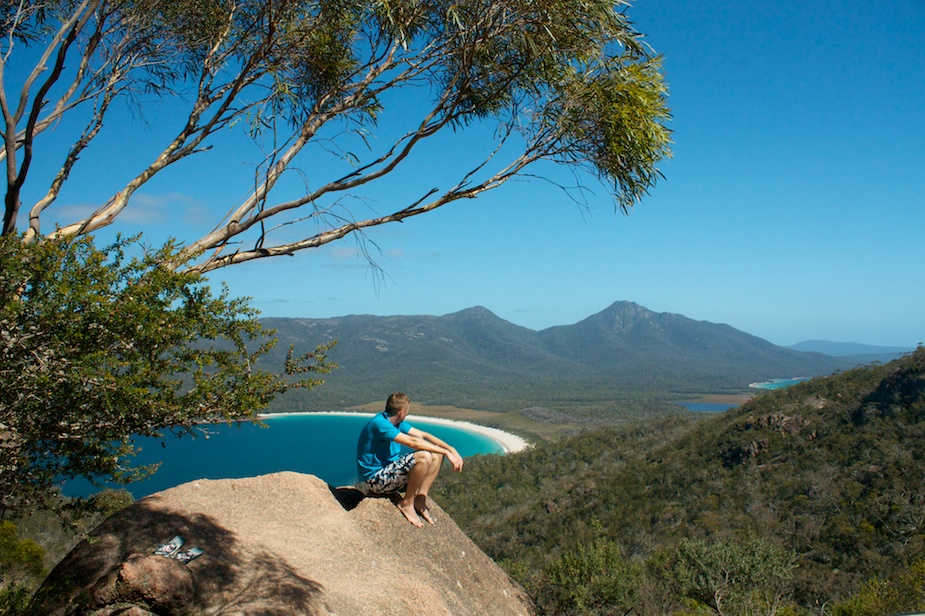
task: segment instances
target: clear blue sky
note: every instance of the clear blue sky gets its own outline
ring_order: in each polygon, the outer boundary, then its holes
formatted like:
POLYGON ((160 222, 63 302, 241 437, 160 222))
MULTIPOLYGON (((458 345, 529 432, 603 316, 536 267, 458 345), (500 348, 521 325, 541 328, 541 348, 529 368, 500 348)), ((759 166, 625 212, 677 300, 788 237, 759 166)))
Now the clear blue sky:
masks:
MULTIPOLYGON (((616 212, 603 190, 589 197, 586 212, 551 185, 540 182, 510 184, 479 199, 452 205, 438 212, 368 232, 387 277, 379 281, 349 241, 289 258, 265 260, 214 272, 212 279, 226 281, 234 294, 251 296, 264 316, 330 317, 351 314, 445 314, 480 304, 514 324, 536 329, 574 323, 623 299, 652 309, 731 326, 784 346, 811 338, 910 347, 925 339, 925 41, 925 2, 917 0, 865 3, 811 0, 803 3, 758 3, 738 1, 641 0, 628 13, 663 59, 671 94, 674 158, 659 167, 666 177, 628 217, 616 212)), ((215 175, 186 176, 145 189, 132 216, 152 228, 146 205, 169 202, 191 215, 229 206, 207 199, 215 175)), ((83 180, 84 193, 68 193, 75 209, 93 198, 92 180, 83 180)), ((157 223, 184 240, 180 217, 172 216, 157 223)), ((130 158, 135 143, 126 139, 121 156, 130 158)), ((467 139, 448 142, 463 151, 467 139)), ((418 173, 439 174, 439 170, 418 168, 418 173)))

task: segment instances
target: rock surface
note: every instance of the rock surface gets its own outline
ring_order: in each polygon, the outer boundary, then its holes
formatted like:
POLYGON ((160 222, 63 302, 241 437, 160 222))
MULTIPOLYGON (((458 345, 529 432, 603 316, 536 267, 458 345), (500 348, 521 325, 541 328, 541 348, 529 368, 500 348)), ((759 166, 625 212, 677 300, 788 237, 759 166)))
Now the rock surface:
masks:
POLYGON ((333 488, 314 476, 283 472, 254 478, 193 482, 144 498, 108 519, 77 547, 50 574, 37 596, 34 611, 44 614, 107 614, 362 615, 412 613, 435 615, 532 614, 529 598, 495 563, 476 547, 435 503, 429 503, 436 524, 419 530, 408 523, 388 499, 365 498, 352 488, 333 488), (177 534, 185 538, 184 548, 200 547, 204 554, 187 564, 152 553, 177 534))

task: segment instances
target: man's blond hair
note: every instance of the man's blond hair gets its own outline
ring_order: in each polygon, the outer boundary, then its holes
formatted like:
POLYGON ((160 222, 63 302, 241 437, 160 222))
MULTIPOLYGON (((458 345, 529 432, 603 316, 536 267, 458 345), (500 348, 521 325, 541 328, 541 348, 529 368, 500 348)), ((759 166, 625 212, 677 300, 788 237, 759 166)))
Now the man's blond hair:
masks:
POLYGON ((389 416, 394 416, 402 411, 410 408, 410 398, 405 393, 399 392, 395 392, 389 396, 386 405, 386 411, 389 416))

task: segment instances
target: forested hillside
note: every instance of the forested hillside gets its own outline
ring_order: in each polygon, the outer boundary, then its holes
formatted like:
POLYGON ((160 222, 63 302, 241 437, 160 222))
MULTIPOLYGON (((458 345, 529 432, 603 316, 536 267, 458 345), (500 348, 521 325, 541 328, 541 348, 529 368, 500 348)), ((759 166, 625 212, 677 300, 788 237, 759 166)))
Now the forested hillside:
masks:
POLYGON ((925 348, 888 364, 859 368, 757 396, 740 408, 697 423, 681 418, 650 420, 619 429, 602 429, 540 446, 521 454, 472 460, 463 473, 441 478, 439 501, 473 539, 526 585, 552 614, 576 604, 575 613, 608 613, 607 605, 654 614, 709 605, 709 613, 771 613, 788 604, 799 613, 879 614, 925 608, 925 348))
POLYGON ((619 302, 575 324, 535 331, 509 323, 480 306, 444 316, 349 316, 326 319, 263 319, 265 326, 277 328, 280 344, 270 361, 279 365, 291 343, 298 349, 312 349, 319 343, 338 340, 328 357, 340 367, 326 378, 325 386, 306 392, 291 392, 275 401, 272 410, 326 410, 344 408, 382 399, 393 390, 406 390, 422 403, 511 412, 534 406, 543 406, 571 412, 640 414, 639 410, 665 410, 678 395, 746 391, 750 382, 779 378, 830 374, 833 370, 857 365, 855 361, 782 348, 726 325, 697 321, 676 314, 656 313, 629 302, 619 302))

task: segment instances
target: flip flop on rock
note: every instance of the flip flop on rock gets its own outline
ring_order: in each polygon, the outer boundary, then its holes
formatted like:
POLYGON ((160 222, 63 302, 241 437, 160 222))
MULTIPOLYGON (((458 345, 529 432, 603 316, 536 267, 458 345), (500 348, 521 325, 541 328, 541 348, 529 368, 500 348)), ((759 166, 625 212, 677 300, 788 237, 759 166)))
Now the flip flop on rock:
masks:
POLYGON ((202 555, 205 550, 194 547, 176 553, 170 557, 179 561, 184 564, 186 564, 202 555))
POLYGON ((184 539, 178 535, 167 543, 157 548, 154 552, 154 554, 170 557, 177 553, 184 542, 184 539))

